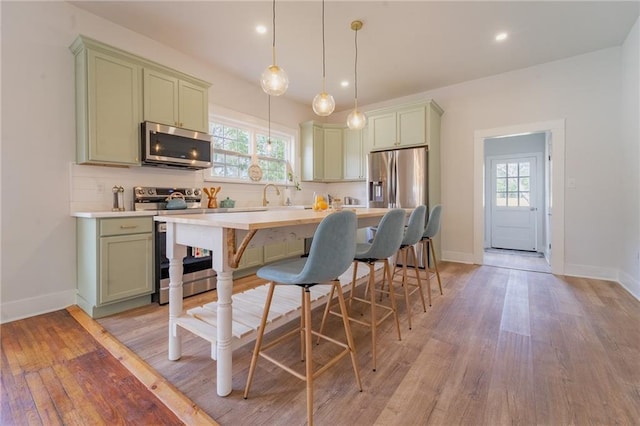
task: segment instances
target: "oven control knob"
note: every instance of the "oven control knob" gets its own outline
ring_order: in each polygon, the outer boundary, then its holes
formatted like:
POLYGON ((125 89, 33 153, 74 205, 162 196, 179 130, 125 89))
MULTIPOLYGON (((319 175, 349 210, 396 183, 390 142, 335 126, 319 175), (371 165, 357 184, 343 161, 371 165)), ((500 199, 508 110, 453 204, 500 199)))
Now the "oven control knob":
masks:
POLYGON ((136 190, 136 194, 141 195, 145 194, 144 193, 144 190, 141 188, 137 188, 136 190))
POLYGON ((199 196, 201 193, 202 192, 198 189, 195 189, 194 192, 194 196, 199 196))
POLYGON ((190 195, 188 196, 192 195, 192 190, 188 189, 186 192, 186 195, 190 195))
POLYGON ((154 194, 154 190, 152 189, 148 189, 148 191, 147 191, 149 195, 153 195, 154 194))

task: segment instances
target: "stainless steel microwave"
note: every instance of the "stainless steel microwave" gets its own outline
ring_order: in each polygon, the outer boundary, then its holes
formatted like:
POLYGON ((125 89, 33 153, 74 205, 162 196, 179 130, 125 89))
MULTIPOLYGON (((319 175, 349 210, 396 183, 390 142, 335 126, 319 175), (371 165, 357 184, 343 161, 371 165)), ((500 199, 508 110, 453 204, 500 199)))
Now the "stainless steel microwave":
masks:
POLYGON ((141 136, 142 164, 146 166, 153 166, 191 169, 202 169, 211 167, 211 136, 208 134, 146 121, 141 124, 141 136))

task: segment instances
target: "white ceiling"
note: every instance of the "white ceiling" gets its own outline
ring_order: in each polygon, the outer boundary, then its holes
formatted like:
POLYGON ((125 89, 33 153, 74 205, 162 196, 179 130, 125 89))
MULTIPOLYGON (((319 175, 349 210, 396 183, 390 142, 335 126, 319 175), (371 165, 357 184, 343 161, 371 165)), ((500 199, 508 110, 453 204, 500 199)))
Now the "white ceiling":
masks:
MULTIPOLYGON (((325 30, 327 90, 336 100, 336 112, 352 108, 354 91, 353 85, 345 89, 338 84, 345 79, 352 83, 354 75, 354 33, 350 28, 351 20, 362 20, 365 26, 358 33, 358 103, 365 105, 560 59, 622 44, 640 13, 640 1, 535 2, 513 1, 494 2, 372 1, 329 1, 325 2, 325 30), (508 32, 509 38, 500 44, 493 38, 500 31, 508 32)), ((79 7, 238 76, 258 86, 261 72, 271 63, 272 1, 72 1, 79 7), (257 35, 255 28, 260 23, 270 29, 266 35, 257 35)), ((284 97, 308 105, 321 88, 322 66, 321 1, 280 1, 276 2, 276 35, 277 63, 289 74, 290 86, 284 97)))

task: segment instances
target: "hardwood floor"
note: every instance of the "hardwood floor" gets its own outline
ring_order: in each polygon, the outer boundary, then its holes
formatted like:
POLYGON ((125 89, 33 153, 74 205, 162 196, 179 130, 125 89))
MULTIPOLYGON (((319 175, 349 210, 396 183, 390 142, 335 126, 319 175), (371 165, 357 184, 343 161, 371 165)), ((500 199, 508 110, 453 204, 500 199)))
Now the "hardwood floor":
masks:
MULTIPOLYGON (((617 284, 599 280, 555 276, 550 274, 483 266, 441 263, 444 296, 440 296, 433 280, 433 306, 423 313, 419 300, 414 300, 413 330, 408 330, 403 299, 399 299, 402 339, 398 341, 392 320, 383 323, 378 332, 378 371, 371 371, 371 345, 368 329, 352 324, 364 391, 358 393, 349 360, 345 358, 315 381, 315 420, 317 424, 430 424, 437 425, 462 424, 485 425, 512 424, 639 424, 640 407, 640 303, 617 284)), ((234 352, 233 393, 224 399, 216 396, 215 362, 209 358, 210 348, 201 338, 183 333, 183 358, 176 362, 168 361, 166 344, 168 307, 149 306, 99 320, 100 324, 150 365, 203 410, 221 424, 304 424, 306 407, 304 383, 266 362, 259 362, 249 398, 242 399, 253 344, 249 344, 234 352)), ((6 324, 2 326, 3 380, 3 422, 7 390, 17 385, 5 381, 5 360, 18 336, 5 338, 6 324)), ((299 343, 293 340, 290 347, 275 348, 277 356, 289 357, 291 364, 304 368, 298 359, 299 343)), ((185 305, 194 306, 211 301, 215 293, 185 299, 185 305)), ((328 354, 322 351, 334 345, 321 345, 314 348, 314 362, 321 363, 328 354)), ((42 330, 31 330, 28 318, 24 325, 42 340, 58 340, 42 330)), ((341 338, 339 318, 329 323, 337 338, 341 338)), ((317 309, 312 317, 315 327, 319 324, 321 313, 317 309)), ((63 350, 58 343, 50 343, 54 353, 63 350)), ((19 400, 29 394, 11 390, 19 400)), ((258 281, 248 279, 243 284, 251 287, 258 281)), ((91 377, 93 367, 83 373, 91 377)))
POLYGON ((2 325, 2 398, 0 424, 5 425, 57 425, 139 424, 176 425, 184 424, 94 339, 64 310, 2 325))
POLYGON ((511 269, 516 269, 535 272, 542 272, 551 273, 551 268, 544 257, 539 253, 535 253, 521 252, 513 250, 486 249, 484 253, 484 266, 493 266, 511 269))

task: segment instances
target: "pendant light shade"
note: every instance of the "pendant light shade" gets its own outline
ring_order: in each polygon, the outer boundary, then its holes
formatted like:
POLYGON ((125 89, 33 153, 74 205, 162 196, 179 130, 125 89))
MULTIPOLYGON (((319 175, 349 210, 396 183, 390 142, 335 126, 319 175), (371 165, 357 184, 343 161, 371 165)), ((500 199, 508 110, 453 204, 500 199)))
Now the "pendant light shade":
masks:
POLYGON ((360 111, 356 108, 348 115, 347 120, 347 125, 351 130, 355 130, 364 128, 367 120, 365 114, 360 111))
POLYGON ((280 96, 286 92, 289 83, 287 74, 282 68, 276 65, 271 65, 266 68, 261 77, 261 85, 263 90, 268 94, 274 96, 280 96))
POLYGON ((325 92, 322 92, 315 96, 312 104, 313 110, 317 115, 322 116, 328 116, 334 111, 335 107, 335 101, 332 95, 325 92))
POLYGON ((272 14, 273 18, 272 41, 272 65, 268 66, 262 74, 261 79, 261 84, 262 88, 268 95, 275 96, 279 96, 285 93, 288 87, 289 81, 286 72, 276 64, 276 51, 275 42, 276 34, 275 22, 276 18, 275 9, 275 0, 273 0, 272 14))
POLYGON ((352 130, 356 130, 364 128, 366 124, 366 115, 358 110, 357 99, 357 65, 358 51, 357 32, 361 29, 363 25, 362 21, 355 20, 351 24, 351 28, 355 33, 355 49, 354 82, 355 93, 354 100, 354 110, 348 115, 347 122, 347 126, 352 130))
POLYGON ((320 116, 328 116, 335 110, 335 101, 332 95, 326 93, 325 88, 326 75, 325 70, 325 34, 324 15, 325 17, 324 8, 324 0, 322 2, 322 61, 323 67, 322 74, 323 78, 322 83, 322 92, 315 96, 312 103, 313 112, 320 116))

